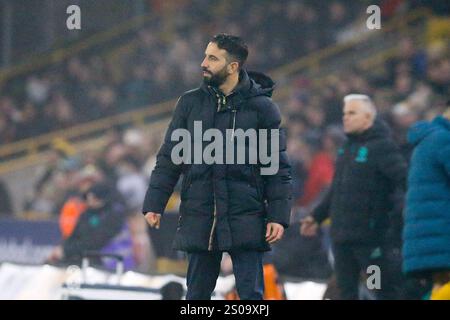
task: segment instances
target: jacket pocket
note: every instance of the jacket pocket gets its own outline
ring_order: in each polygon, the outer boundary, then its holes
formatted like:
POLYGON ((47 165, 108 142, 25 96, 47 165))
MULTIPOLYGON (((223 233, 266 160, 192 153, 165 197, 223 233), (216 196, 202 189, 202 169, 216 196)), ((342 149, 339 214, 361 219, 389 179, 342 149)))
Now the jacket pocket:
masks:
POLYGON ((190 171, 188 171, 185 176, 182 183, 181 190, 181 194, 180 196, 183 201, 186 198, 187 194, 187 193, 189 189, 192 184, 191 180, 191 176, 190 171))
POLYGON ((260 183, 260 178, 256 171, 257 169, 252 164, 251 169, 253 179, 257 192, 258 199, 262 201, 263 199, 263 187, 260 183))

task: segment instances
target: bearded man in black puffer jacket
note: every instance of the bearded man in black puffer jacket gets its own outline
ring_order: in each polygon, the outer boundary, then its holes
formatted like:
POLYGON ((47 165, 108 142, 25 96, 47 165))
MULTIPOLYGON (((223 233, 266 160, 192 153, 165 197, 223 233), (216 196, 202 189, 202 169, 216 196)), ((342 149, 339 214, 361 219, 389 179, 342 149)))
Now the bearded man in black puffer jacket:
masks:
POLYGON ((179 99, 163 143, 157 155, 157 163, 151 177, 143 208, 143 212, 150 226, 158 227, 167 202, 181 174, 183 178, 181 194, 180 217, 173 248, 188 252, 189 265, 187 275, 187 299, 210 299, 220 271, 220 264, 223 252, 229 252, 233 261, 237 290, 241 299, 262 299, 264 290, 262 258, 263 252, 270 249, 270 244, 282 238, 284 228, 288 227, 291 202, 291 176, 284 135, 279 130, 281 119, 279 109, 271 100, 274 83, 269 77, 259 73, 246 72, 242 67, 248 55, 247 47, 240 37, 223 34, 213 36, 207 47, 202 65, 204 82, 201 87, 184 93, 179 99), (214 157, 220 153, 226 157, 212 163, 201 159, 209 149, 205 137, 198 139, 198 131, 211 130, 209 141, 220 142, 219 147, 214 149, 214 157), (251 138, 239 140, 240 133, 255 129, 256 145, 259 155, 262 149, 271 154, 270 161, 260 158, 252 162, 249 155, 256 150, 251 138), (186 134, 189 145, 194 145, 182 150, 182 161, 174 160, 179 150, 178 139, 186 134), (237 153, 230 153, 229 145, 236 147, 237 153), (260 134, 261 130, 266 130, 266 136, 260 134), (243 154, 246 161, 238 161, 243 154))

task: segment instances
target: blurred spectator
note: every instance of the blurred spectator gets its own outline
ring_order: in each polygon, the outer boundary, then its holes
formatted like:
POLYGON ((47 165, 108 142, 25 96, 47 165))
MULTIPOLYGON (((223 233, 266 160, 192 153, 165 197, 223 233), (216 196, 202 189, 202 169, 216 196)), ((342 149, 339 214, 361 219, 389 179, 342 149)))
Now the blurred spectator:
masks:
MULTIPOLYGON (((330 189, 311 215, 302 220, 301 233, 306 236, 314 236, 320 223, 330 216, 331 220, 331 235, 335 265, 334 269, 340 294, 342 299, 358 299, 358 285, 360 272, 372 264, 383 265, 388 263, 386 255, 386 230, 389 225, 389 215, 395 206, 391 198, 395 189, 405 190, 406 184, 406 164, 397 147, 389 136, 387 127, 380 119, 376 120, 377 112, 369 97, 362 95, 349 95, 344 98, 344 130, 348 138, 347 142, 338 150, 338 156, 334 178, 330 189)), ((383 272, 382 278, 382 290, 379 298, 393 299, 390 277, 395 275, 383 272)))
POLYGON ((138 271, 145 272, 154 271, 156 267, 155 253, 147 231, 147 225, 140 211, 144 199, 148 184, 146 177, 142 174, 141 169, 142 166, 138 160, 129 154, 123 158, 118 162, 117 169, 118 175, 117 188, 124 199, 127 207, 128 219, 133 242, 133 252, 136 262, 138 271))
POLYGON ((12 205, 10 194, 5 183, 1 180, 0 181, 0 217, 9 217, 13 216, 14 212, 12 205))
POLYGON ((126 82, 123 89, 124 91, 124 97, 126 101, 126 108, 130 109, 148 104, 150 100, 149 89, 151 85, 149 72, 145 65, 138 65, 133 68, 131 76, 130 75, 131 80, 126 82))
POLYGON ((297 199, 303 194, 303 190, 307 172, 306 166, 310 163, 311 153, 310 149, 302 139, 293 137, 288 139, 287 147, 290 157, 292 177, 293 193, 293 198, 297 199))
POLYGON ((408 187, 405 218, 403 255, 404 259, 403 268, 408 275, 413 275, 423 278, 431 278, 434 284, 431 299, 450 299, 449 289, 450 283, 450 220, 450 104, 449 102, 443 116, 436 117, 432 122, 418 122, 409 132, 408 139, 415 147, 411 162, 411 166, 408 179, 408 187))
POLYGON ((392 58, 387 61, 387 69, 389 72, 389 78, 393 84, 398 76, 404 76, 410 74, 416 78, 421 79, 425 76, 427 65, 427 57, 425 53, 417 48, 411 38, 403 38, 400 42, 398 48, 398 52, 396 56, 392 58))
POLYGON ((392 107, 391 114, 392 124, 396 130, 393 132, 393 136, 406 160, 409 159, 411 152, 411 147, 408 143, 406 139, 406 135, 409 128, 412 124, 418 120, 419 114, 413 110, 407 103, 403 102, 396 105, 392 107))
POLYGON ((52 148, 49 153, 47 165, 34 186, 33 194, 29 197, 25 206, 25 211, 29 214, 36 214, 45 216, 51 214, 55 215, 59 213, 60 206, 64 203, 67 190, 76 188, 76 176, 81 166, 81 160, 75 156, 75 148, 70 143, 63 139, 58 138, 53 141, 52 148))
POLYGON ((128 211, 132 213, 138 212, 144 200, 148 182, 146 178, 140 171, 141 165, 138 160, 130 156, 126 156, 120 160, 116 168, 117 168, 118 175, 117 188, 125 200, 127 205, 128 211))
POLYGON ((87 208, 84 197, 86 193, 90 188, 104 179, 103 175, 93 164, 89 164, 82 169, 77 177, 77 189, 73 191, 69 190, 69 194, 65 196, 68 198, 62 206, 59 217, 59 225, 63 239, 67 239, 71 235, 77 224, 79 217, 87 208))
POLYGON ((172 281, 163 286, 161 289, 162 300, 182 300, 184 294, 184 290, 183 285, 178 282, 172 281))
POLYGON ((334 173, 334 165, 335 157, 338 147, 344 142, 345 136, 338 128, 329 128, 322 137, 320 149, 315 153, 309 164, 307 181, 306 179, 303 195, 299 201, 299 205, 303 207, 308 207, 315 206, 317 200, 321 198, 320 195, 326 193, 332 181, 334 173))
POLYGON ((32 103, 36 105, 41 106, 46 102, 49 97, 50 89, 48 79, 42 78, 35 76, 30 76, 27 80, 26 87, 26 91, 27 99, 32 103))
POLYGON ((118 178, 116 168, 118 164, 121 160, 127 153, 127 148, 122 142, 118 141, 114 141, 104 149, 98 160, 98 164, 99 168, 103 171, 110 181, 115 185, 117 184, 117 180, 118 178))
POLYGON ((126 221, 125 207, 116 193, 113 188, 105 184, 95 184, 86 194, 86 211, 81 215, 73 232, 64 242, 53 251, 48 260, 52 263, 75 264, 79 265, 84 254, 88 252, 97 251, 104 253, 114 254, 118 254, 124 257, 124 265, 127 270, 134 268, 134 262, 131 249, 131 239, 126 221))

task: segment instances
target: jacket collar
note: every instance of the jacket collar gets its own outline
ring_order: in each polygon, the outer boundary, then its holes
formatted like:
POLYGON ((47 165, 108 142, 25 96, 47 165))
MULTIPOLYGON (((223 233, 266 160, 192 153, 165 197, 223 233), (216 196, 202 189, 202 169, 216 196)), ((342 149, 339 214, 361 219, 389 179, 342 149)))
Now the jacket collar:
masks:
POLYGON ((347 136, 350 141, 361 142, 365 142, 374 139, 379 138, 388 137, 390 133, 390 131, 387 125, 384 121, 379 118, 376 118, 372 126, 363 132, 361 133, 355 133, 347 134, 347 136))
POLYGON ((442 116, 438 116, 433 120, 433 124, 443 128, 450 131, 450 120, 449 120, 442 116))
POLYGON ((227 105, 227 101, 232 101, 231 106, 232 104, 233 109, 240 109, 241 106, 247 99, 258 96, 266 96, 271 97, 275 86, 275 84, 271 78, 261 73, 249 71, 242 69, 239 75, 239 81, 237 85, 227 97, 217 88, 215 88, 202 82, 201 89, 216 98, 217 104, 217 109, 219 112, 225 110, 227 105))
POLYGON ((229 95, 225 96, 220 90, 220 89, 206 84, 203 82, 201 86, 202 90, 214 96, 217 103, 217 112, 221 112, 227 110, 227 101, 233 100, 233 108, 240 108, 240 106, 245 99, 248 98, 252 83, 250 78, 245 70, 241 70, 239 76, 239 82, 229 95))

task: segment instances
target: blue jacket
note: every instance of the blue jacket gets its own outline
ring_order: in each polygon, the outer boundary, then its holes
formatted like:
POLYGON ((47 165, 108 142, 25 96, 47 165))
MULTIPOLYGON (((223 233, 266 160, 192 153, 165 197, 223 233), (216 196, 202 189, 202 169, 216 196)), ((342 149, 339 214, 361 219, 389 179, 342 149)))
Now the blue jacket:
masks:
POLYGON ((419 122, 412 127, 408 134, 408 141, 416 146, 412 156, 408 180, 408 190, 406 200, 405 224, 403 234, 404 245, 403 250, 403 271, 410 274, 415 273, 428 273, 434 270, 450 269, 450 121, 438 115, 432 122, 419 122))

